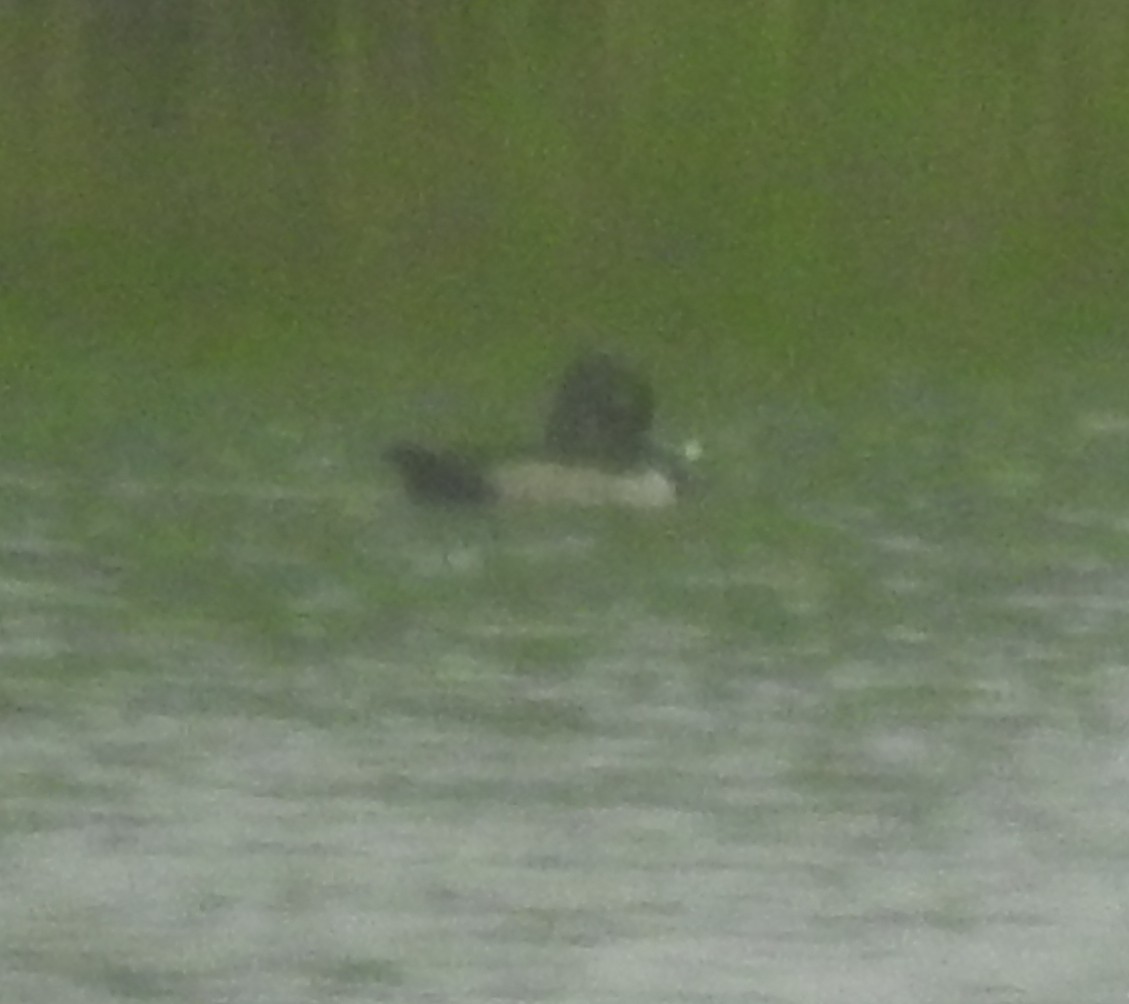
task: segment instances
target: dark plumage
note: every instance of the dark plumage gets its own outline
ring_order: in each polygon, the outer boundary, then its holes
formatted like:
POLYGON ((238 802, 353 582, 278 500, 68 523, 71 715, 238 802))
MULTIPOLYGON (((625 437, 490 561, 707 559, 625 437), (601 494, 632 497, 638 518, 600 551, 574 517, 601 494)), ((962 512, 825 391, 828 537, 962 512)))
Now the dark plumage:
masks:
POLYGON ((654 412, 653 392, 644 378, 622 361, 605 352, 590 352, 579 357, 563 374, 550 407, 540 454, 489 463, 453 449, 436 449, 412 443, 398 443, 385 452, 385 458, 399 471, 410 499, 424 503, 481 504, 499 501, 538 502, 567 502, 584 505, 613 504, 638 507, 657 507, 673 503, 682 478, 676 464, 662 457, 649 438, 654 412))
POLYGON ((394 445, 385 452, 385 458, 399 470, 409 495, 414 501, 425 502, 441 501, 464 503, 484 503, 494 500, 496 493, 485 475, 484 466, 452 450, 438 450, 403 442, 394 445))
POLYGON ((593 352, 580 357, 565 372, 558 387, 546 425, 545 444, 550 455, 562 460, 602 463, 612 466, 630 466, 641 462, 646 456, 654 411, 653 393, 648 383, 627 365, 604 352, 593 352))

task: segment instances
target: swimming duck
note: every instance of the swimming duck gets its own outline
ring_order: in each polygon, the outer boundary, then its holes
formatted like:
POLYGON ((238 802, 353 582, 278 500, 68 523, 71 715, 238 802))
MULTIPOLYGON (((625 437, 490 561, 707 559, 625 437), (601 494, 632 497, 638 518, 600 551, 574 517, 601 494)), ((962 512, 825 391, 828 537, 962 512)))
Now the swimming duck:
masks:
POLYGON ((654 413, 654 395, 648 382, 626 363, 606 352, 587 352, 575 360, 562 375, 548 413, 541 449, 534 454, 493 461, 462 451, 399 441, 383 455, 399 471, 409 497, 416 502, 479 505, 501 502, 621 506, 653 509, 674 504, 685 481, 685 473, 677 457, 653 443, 650 436, 654 413))

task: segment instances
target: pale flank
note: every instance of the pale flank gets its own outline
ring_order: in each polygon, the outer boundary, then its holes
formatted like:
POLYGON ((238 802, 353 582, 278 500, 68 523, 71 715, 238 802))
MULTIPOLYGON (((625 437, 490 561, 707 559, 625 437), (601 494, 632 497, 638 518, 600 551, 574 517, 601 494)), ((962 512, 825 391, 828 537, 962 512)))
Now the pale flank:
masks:
POLYGON ((589 506, 614 505, 638 508, 660 508, 672 505, 676 502, 676 488, 671 479, 652 469, 616 473, 543 461, 527 461, 504 464, 495 470, 490 480, 502 500, 521 503, 556 503, 589 506))

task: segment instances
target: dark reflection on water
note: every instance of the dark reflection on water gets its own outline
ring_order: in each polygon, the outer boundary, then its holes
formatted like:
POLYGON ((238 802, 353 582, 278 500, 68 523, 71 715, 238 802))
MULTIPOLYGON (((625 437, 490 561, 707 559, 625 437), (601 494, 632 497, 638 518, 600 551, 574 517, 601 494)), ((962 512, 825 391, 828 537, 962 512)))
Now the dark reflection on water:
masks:
POLYGON ((0 744, 4 756, 0 933, 11 957, 0 977, 4 1000, 663 1000, 1120 1001, 1129 774, 1125 752, 1125 481, 1107 469, 1129 441, 1117 413, 1060 414, 1035 438, 1017 434, 1024 412, 992 402, 924 402, 917 410, 839 418, 790 408, 715 429, 706 494, 677 512, 640 518, 611 513, 458 514, 410 510, 381 475, 327 447, 336 435, 246 428, 229 457, 169 469, 135 453, 101 470, 15 466, 2 473, 0 528, 0 744))

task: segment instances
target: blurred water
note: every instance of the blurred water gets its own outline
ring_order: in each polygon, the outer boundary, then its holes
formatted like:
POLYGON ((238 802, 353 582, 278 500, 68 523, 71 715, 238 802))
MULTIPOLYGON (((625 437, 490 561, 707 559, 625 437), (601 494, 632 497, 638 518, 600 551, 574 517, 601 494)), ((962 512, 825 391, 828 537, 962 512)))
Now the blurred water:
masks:
POLYGON ((800 406, 729 415, 707 430, 702 496, 671 515, 515 513, 487 517, 411 510, 384 474, 339 449, 339 430, 254 420, 235 428, 222 456, 184 453, 158 438, 83 464, 12 460, 0 474, 1 945, 0 998, 6 1002, 225 1001, 890 1002, 1123 1002, 1129 977, 1122 947, 1129 913, 1126 641, 1129 417, 1109 408, 1033 414, 996 400, 936 400, 914 394, 915 407, 842 416, 800 406))

